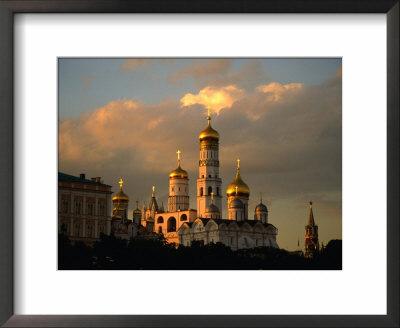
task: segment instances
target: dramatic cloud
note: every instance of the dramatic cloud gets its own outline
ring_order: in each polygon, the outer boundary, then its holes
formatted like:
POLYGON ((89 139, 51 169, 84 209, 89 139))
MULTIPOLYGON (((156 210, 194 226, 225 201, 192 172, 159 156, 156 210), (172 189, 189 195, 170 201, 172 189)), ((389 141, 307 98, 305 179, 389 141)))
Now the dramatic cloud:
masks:
POLYGON ((186 77, 191 77, 196 79, 208 76, 214 75, 223 74, 227 73, 229 69, 231 64, 229 59, 212 59, 214 60, 209 60, 205 62, 200 60, 196 60, 190 65, 186 66, 182 69, 170 75, 167 79, 171 82, 176 82, 186 77))
POLYGON ((198 104, 206 106, 210 105, 213 112, 219 113, 221 109, 226 108, 230 108, 237 101, 241 99, 245 96, 245 91, 233 85, 218 88, 209 86, 199 91, 199 93, 195 95, 190 93, 184 95, 181 99, 182 106, 189 106, 193 105, 198 104))
POLYGON ((268 95, 268 100, 272 102, 277 102, 283 100, 283 96, 288 92, 298 89, 302 88, 304 86, 300 83, 292 83, 284 85, 281 84, 276 82, 273 82, 267 85, 263 85, 259 86, 256 90, 260 92, 267 93, 268 95))
POLYGON ((86 74, 81 76, 80 80, 84 89, 87 89, 91 84, 94 77, 94 75, 92 74, 86 74))

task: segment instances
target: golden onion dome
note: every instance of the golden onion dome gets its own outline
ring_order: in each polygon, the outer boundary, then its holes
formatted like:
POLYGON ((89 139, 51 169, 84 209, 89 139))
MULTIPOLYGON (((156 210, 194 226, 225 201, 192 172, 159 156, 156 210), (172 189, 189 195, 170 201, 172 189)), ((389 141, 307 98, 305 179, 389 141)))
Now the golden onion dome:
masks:
POLYGON ((129 201, 129 197, 122 191, 122 188, 112 199, 113 202, 115 202, 119 200, 124 201, 129 201))
POLYGON ((200 141, 207 139, 212 139, 219 140, 219 133, 211 127, 210 121, 211 119, 209 115, 208 117, 208 124, 206 128, 200 133, 199 138, 200 141))
POLYGON ((242 179, 240 175, 239 167, 239 163, 240 161, 238 159, 238 163, 237 172, 234 181, 229 185, 226 191, 228 197, 237 195, 238 196, 242 196, 249 197, 250 193, 250 190, 248 186, 242 179))
POLYGON ((169 174, 169 177, 172 178, 188 178, 188 174, 187 171, 183 170, 180 166, 179 164, 178 167, 169 174))
POLYGON ((112 199, 113 202, 117 202, 120 201, 125 202, 129 202, 129 198, 122 190, 123 180, 121 179, 119 180, 120 190, 112 199))

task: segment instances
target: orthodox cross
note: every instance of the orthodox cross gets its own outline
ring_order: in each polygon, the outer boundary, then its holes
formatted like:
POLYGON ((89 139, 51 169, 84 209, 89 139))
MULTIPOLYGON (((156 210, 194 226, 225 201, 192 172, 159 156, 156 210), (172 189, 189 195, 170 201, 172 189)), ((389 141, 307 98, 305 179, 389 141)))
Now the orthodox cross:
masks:
POLYGON ((123 184, 124 180, 123 182, 122 177, 119 181, 120 189, 122 189, 123 184))
POLYGON ((211 106, 208 105, 207 107, 208 111, 208 117, 210 117, 210 112, 211 106))
POLYGON ((181 151, 179 150, 175 153, 177 153, 178 159, 178 167, 180 164, 180 157, 181 151))

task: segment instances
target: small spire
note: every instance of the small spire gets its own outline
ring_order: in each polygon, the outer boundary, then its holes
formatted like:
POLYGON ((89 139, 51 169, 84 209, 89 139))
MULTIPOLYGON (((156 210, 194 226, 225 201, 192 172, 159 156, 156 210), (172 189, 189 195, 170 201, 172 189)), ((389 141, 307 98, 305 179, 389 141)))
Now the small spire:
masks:
POLYGON ((137 199, 136 201, 136 205, 137 205, 136 209, 138 209, 138 205, 139 201, 137 199))
POLYGON ((122 187, 124 182, 122 178, 121 177, 119 181, 120 189, 121 191, 122 189, 122 187))
POLYGON ((155 197, 155 187, 153 184, 152 189, 152 197, 155 197))
POLYGON ((180 166, 180 157, 181 151, 179 150, 175 153, 177 153, 178 162, 178 166, 180 166))
POLYGON ((212 191, 211 193, 211 204, 213 204, 213 197, 214 193, 212 191))
POLYGON ((310 226, 315 226, 315 223, 313 214, 312 205, 312 201, 309 202, 310 210, 308 224, 310 226))
POLYGON ((260 202, 262 205, 262 192, 260 192, 260 202))
POLYGON ((237 159, 237 171, 239 171, 240 167, 240 159, 237 159))

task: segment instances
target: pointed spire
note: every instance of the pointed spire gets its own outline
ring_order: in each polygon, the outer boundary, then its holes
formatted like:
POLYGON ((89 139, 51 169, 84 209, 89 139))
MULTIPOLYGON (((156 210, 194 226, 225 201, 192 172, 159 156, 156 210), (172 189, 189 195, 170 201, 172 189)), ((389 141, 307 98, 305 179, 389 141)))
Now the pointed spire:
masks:
POLYGON ((260 204, 262 204, 262 192, 260 192, 260 204))
POLYGON ((177 153, 178 163, 178 167, 180 167, 180 157, 181 151, 179 150, 175 153, 177 153))
POLYGON ((240 159, 237 159, 237 172, 239 172, 240 168, 240 159))
POLYGON ((310 226, 315 226, 314 216, 313 215, 312 205, 312 201, 309 202, 310 208, 310 210, 308 224, 310 226))
POLYGON ((155 187, 153 184, 152 189, 152 197, 155 197, 155 187))

